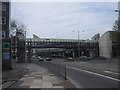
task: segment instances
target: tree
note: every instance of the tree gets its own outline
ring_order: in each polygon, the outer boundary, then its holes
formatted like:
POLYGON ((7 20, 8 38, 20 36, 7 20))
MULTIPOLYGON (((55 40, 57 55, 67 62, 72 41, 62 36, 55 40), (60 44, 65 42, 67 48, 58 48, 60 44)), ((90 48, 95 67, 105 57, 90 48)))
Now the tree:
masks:
POLYGON ((12 20, 11 23, 11 27, 10 31, 11 35, 11 41, 14 43, 13 47, 14 45, 13 52, 14 50, 14 55, 13 56, 17 57, 17 62, 25 62, 25 38, 26 38, 25 34, 26 26, 22 24, 17 22, 16 20, 12 20), (16 50, 17 48, 17 53, 15 52, 16 50))
POLYGON ((25 29, 26 31, 26 26, 22 24, 15 20, 13 20, 12 19, 11 24, 10 32, 12 36, 16 36, 16 33, 19 32, 24 33, 25 29))
POLYGON ((116 52, 117 56, 119 56, 120 57, 120 21, 116 20, 113 26, 112 30, 114 30, 111 32, 111 37, 112 37, 113 47, 116 52), (113 32, 114 31, 114 32, 113 32))
POLYGON ((118 31, 118 20, 116 20, 114 24, 112 29, 114 30, 112 31, 118 31))

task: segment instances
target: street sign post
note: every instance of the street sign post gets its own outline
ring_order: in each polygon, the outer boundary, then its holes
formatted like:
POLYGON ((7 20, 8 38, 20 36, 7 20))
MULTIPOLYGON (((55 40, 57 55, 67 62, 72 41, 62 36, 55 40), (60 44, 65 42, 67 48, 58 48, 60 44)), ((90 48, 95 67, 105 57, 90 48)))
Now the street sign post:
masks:
POLYGON ((4 39, 3 37, 2 42, 2 68, 3 70, 12 69, 11 60, 11 39, 7 38, 4 39))

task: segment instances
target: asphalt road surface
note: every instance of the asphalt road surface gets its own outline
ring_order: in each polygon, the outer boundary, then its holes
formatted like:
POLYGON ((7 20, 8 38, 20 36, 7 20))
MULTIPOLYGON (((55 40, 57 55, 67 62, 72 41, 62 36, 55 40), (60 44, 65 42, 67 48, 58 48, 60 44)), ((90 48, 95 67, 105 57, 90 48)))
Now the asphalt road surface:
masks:
MULTIPOLYGON (((120 83, 120 81, 118 77, 119 73, 118 72, 118 66, 115 64, 113 64, 109 63, 111 64, 104 62, 106 63, 101 63, 97 62, 93 63, 87 62, 67 62, 61 61, 63 62, 48 62, 51 63, 62 65, 65 65, 66 67, 66 71, 67 79, 70 79, 72 82, 73 83, 79 88, 118 88, 118 87, 120 83)), ((47 62, 42 62, 45 63, 49 63, 47 62)))
POLYGON ((78 88, 118 88, 118 83, 120 80, 110 77, 100 74, 92 72, 89 71, 76 68, 67 66, 67 72, 66 70, 67 74, 67 78, 72 80, 73 84, 74 82, 78 88))

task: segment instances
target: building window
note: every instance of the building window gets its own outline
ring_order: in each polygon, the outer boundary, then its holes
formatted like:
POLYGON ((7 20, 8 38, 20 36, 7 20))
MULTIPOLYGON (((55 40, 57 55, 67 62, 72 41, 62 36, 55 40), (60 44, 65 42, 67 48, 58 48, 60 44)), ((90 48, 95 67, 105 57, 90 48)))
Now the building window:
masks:
POLYGON ((6 17, 2 17, 2 24, 5 25, 6 23, 6 17))
POLYGON ((6 38, 6 31, 2 31, 2 38, 6 38))
POLYGON ((0 25, 2 25, 2 17, 0 15, 0 25))
POLYGON ((2 10, 2 3, 0 1, 0 13, 2 10))
POLYGON ((2 11, 6 11, 6 4, 2 4, 2 11))

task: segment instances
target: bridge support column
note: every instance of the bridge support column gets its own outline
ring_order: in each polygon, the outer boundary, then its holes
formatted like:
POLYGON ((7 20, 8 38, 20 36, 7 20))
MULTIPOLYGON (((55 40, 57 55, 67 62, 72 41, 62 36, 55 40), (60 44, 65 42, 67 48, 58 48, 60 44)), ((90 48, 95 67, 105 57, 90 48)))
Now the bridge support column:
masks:
POLYGON ((75 58, 75 54, 73 50, 72 55, 73 53, 73 58, 75 58))
POLYGON ((63 58, 65 57, 64 52, 62 52, 63 58))
POLYGON ((32 52, 31 48, 28 48, 28 58, 27 60, 30 64, 31 62, 32 52))
POLYGON ((98 55, 97 51, 93 50, 90 50, 90 57, 92 58, 96 58, 98 56, 97 53, 98 55))

